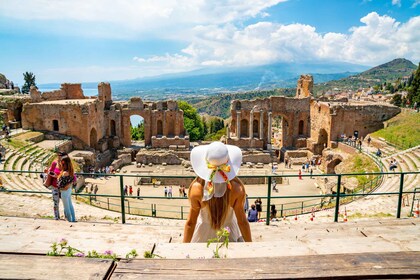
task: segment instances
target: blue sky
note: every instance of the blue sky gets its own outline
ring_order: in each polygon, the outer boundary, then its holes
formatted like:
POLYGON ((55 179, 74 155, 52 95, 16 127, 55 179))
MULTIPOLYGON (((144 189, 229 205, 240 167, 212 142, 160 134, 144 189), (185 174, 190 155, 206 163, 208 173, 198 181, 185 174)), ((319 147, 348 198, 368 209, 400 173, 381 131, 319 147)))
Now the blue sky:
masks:
POLYGON ((216 67, 236 67, 284 62, 345 62, 373 66, 383 63, 398 57, 404 57, 418 63, 420 59, 420 0, 207 0, 59 0, 0 0, 0 73, 22 85, 22 72, 33 71, 38 83, 61 82, 111 81, 216 67))

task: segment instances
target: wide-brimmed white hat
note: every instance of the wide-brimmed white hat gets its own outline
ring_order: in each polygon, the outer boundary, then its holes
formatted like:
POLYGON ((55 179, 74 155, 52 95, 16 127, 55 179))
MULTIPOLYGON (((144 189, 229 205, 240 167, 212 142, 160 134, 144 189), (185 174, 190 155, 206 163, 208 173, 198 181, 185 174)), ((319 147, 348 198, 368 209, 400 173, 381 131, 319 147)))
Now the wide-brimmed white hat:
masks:
MULTIPOLYGON (((230 145, 226 145, 221 142, 214 142, 208 145, 201 145, 194 148, 191 152, 190 158, 192 167, 197 176, 209 182, 211 174, 213 170, 208 168, 208 164, 219 166, 225 164, 230 165, 230 171, 225 173, 230 181, 231 180, 236 177, 239 171, 242 161, 242 153, 240 149, 236 146, 230 145)), ((221 183, 225 182, 224 178, 218 172, 214 175, 213 182, 216 183, 221 183)))

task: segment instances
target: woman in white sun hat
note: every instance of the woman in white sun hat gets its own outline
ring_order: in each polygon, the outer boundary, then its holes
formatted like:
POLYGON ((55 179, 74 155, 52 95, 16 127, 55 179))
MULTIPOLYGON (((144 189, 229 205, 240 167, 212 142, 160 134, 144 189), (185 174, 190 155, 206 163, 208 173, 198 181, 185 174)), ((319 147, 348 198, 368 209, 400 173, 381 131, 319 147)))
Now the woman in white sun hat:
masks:
POLYGON ((197 177, 191 184, 189 190, 189 199, 191 204, 189 216, 185 225, 184 234, 184 242, 206 242, 211 238, 215 238, 218 230, 228 227, 230 231, 229 240, 234 242, 239 241, 252 242, 249 224, 243 209, 246 196, 244 185, 236 176, 238 173, 242 160, 242 152, 238 147, 230 145, 226 145, 220 142, 214 142, 209 145, 196 146, 191 152, 191 164, 197 176, 197 177))

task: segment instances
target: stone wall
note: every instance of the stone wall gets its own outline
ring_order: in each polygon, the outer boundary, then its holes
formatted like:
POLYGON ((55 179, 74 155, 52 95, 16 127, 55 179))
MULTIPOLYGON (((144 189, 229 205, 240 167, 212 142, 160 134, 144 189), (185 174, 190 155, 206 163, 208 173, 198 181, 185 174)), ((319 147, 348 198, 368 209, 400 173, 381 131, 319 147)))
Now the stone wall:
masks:
POLYGON ((313 83, 313 77, 310 75, 301 75, 297 83, 296 98, 303 98, 310 97, 312 94, 314 81, 313 83))
POLYGON ((136 157, 136 161, 137 163, 146 164, 146 165, 150 163, 155 164, 160 164, 165 163, 169 165, 177 165, 181 164, 182 160, 173 152, 164 150, 150 150, 142 149, 137 153, 136 157))
POLYGON ((310 137, 310 97, 297 99, 280 96, 275 96, 270 98, 251 100, 234 100, 231 104, 231 113, 232 119, 229 128, 227 143, 237 145, 243 148, 260 148, 267 149, 271 148, 272 128, 274 117, 282 117, 282 140, 283 146, 290 147, 296 147, 298 139, 310 137))

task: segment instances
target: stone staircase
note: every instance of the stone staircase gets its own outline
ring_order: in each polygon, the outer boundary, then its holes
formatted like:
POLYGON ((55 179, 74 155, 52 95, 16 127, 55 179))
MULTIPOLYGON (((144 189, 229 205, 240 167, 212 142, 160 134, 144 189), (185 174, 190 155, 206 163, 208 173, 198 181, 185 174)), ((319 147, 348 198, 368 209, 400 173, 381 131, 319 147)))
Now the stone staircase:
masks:
MULTIPOLYGON (((48 150, 39 147, 34 144, 29 144, 19 149, 15 149, 10 146, 7 147, 5 160, 0 165, 1 170, 14 171, 19 171, 17 172, 4 172, 1 175, 3 182, 3 187, 10 190, 44 191, 48 190, 42 185, 42 181, 38 173, 28 173, 24 171, 42 171, 51 157, 53 157, 54 153, 48 150)), ((43 194, 35 194, 39 196, 43 194)))

